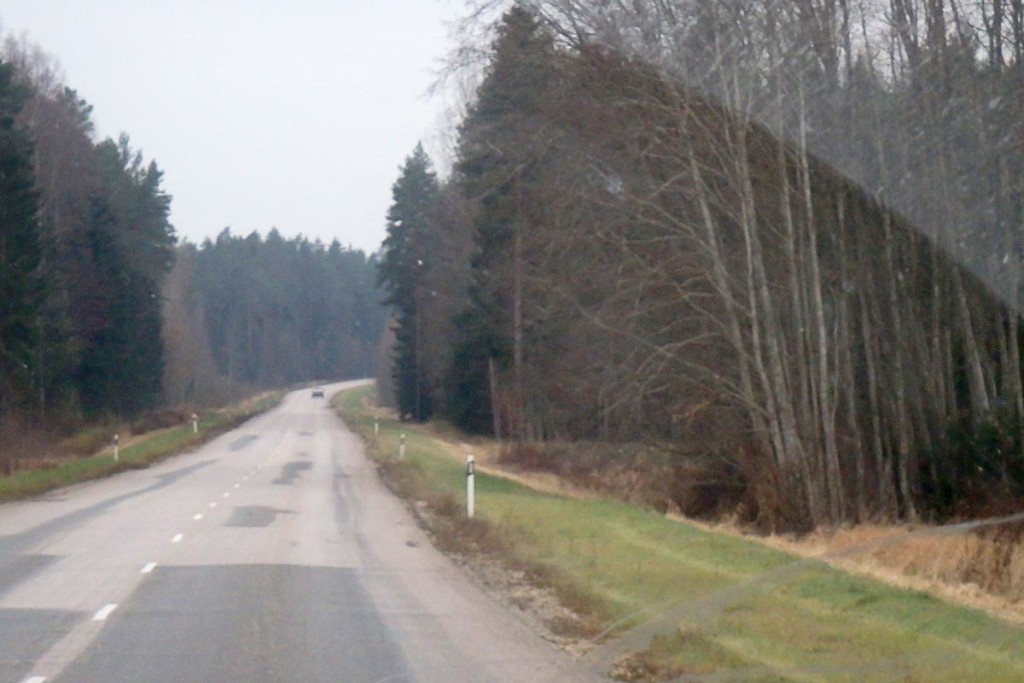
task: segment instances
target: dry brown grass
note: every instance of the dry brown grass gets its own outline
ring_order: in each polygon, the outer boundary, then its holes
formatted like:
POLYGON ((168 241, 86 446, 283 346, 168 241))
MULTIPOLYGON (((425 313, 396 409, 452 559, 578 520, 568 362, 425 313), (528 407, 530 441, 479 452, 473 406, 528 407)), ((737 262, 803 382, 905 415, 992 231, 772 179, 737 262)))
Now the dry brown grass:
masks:
MULTIPOLYGON (((954 604, 982 610, 1013 623, 1024 624, 1024 520, 996 522, 974 526, 916 527, 867 524, 796 535, 751 535, 748 527, 734 520, 720 523, 699 522, 690 517, 668 514, 672 517, 713 530, 755 540, 765 545, 807 557, 816 557, 848 572, 878 579, 898 587, 927 592, 954 604)), ((475 453, 479 471, 523 484, 541 492, 587 499, 610 497, 607 480, 601 488, 576 482, 549 471, 530 471, 510 464, 497 446, 478 443, 450 442, 449 456, 458 461, 468 452, 475 453)))
POLYGON ((46 432, 36 427, 29 422, 20 420, 13 417, 9 417, 0 424, 0 476, 9 474, 17 470, 51 467, 63 457, 66 457, 54 438, 46 432))
POLYGON ((938 526, 897 526, 870 524, 818 531, 798 537, 785 535, 758 536, 750 534, 732 524, 700 525, 714 530, 756 540, 762 544, 806 557, 815 557, 850 573, 871 577, 900 588, 927 592, 951 603, 983 611, 1015 624, 1024 624, 1024 546, 1021 542, 1024 522, 992 520, 962 525, 938 526))
POLYGON ((20 471, 54 468, 64 462, 93 455, 111 446, 113 434, 120 434, 120 446, 127 447, 140 437, 132 435, 151 434, 183 423, 189 418, 180 410, 164 410, 145 415, 131 425, 109 422, 99 423, 79 430, 69 435, 60 434, 57 429, 47 429, 39 426, 35 421, 22 419, 16 416, 7 416, 0 426, 0 474, 7 475, 20 471))
POLYGON ((195 434, 187 424, 192 412, 166 411, 151 422, 136 424, 135 429, 142 429, 151 424, 181 420, 177 425, 133 435, 131 424, 101 423, 60 439, 29 421, 17 421, 8 416, 0 427, 0 501, 19 500, 76 483, 111 475, 127 469, 142 468, 185 449, 193 447, 231 429, 256 414, 269 409, 279 402, 282 392, 266 392, 239 405, 231 406, 200 416, 199 433, 195 434), (112 435, 120 434, 120 461, 111 459, 112 435))
POLYGON ((642 504, 674 517, 712 530, 752 539, 769 546, 807 557, 815 557, 845 571, 874 578, 898 587, 926 592, 955 604, 981 610, 1016 624, 1024 624, 1024 516, 1012 516, 948 526, 866 524, 794 535, 751 533, 751 517, 737 510, 730 519, 718 514, 709 517, 723 521, 708 522, 709 516, 695 516, 686 501, 701 505, 705 497, 700 486, 687 488, 690 498, 672 500, 673 505, 667 507, 652 500, 664 494, 661 488, 650 484, 660 476, 678 490, 680 476, 702 476, 707 472, 674 472, 638 453, 618 464, 598 456, 587 459, 566 451, 560 458, 533 450, 514 454, 494 446, 461 443, 451 451, 453 459, 470 450, 477 454, 478 469, 544 492, 581 498, 612 498, 642 504), (575 462, 567 469, 565 462, 575 462))

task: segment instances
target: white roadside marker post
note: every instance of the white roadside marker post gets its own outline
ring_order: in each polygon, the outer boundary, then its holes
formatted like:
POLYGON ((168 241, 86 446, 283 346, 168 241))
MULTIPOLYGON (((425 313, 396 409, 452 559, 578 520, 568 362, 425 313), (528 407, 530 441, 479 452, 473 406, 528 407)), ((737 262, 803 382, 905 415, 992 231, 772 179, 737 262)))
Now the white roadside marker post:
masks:
POLYGON ((404 460, 406 447, 405 441, 406 437, 404 433, 400 434, 399 457, 399 461, 404 460))
POLYGON ((119 435, 114 433, 113 440, 113 457, 115 461, 119 461, 119 435))
POLYGON ((191 417, 193 433, 196 434, 198 433, 198 417, 196 413, 193 413, 191 417))
POLYGON ((473 518, 475 510, 475 460, 473 455, 469 454, 467 458, 467 514, 468 518, 473 518))

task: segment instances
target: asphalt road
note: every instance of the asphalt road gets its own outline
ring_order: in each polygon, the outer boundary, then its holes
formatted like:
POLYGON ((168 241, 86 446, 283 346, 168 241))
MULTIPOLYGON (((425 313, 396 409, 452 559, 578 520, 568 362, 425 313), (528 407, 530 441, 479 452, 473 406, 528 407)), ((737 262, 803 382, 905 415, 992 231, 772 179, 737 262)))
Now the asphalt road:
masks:
POLYGON ((289 394, 281 406, 196 451, 150 468, 63 490, 34 500, 0 507, 0 683, 164 683, 334 681, 349 683, 432 681, 458 683, 587 681, 590 675, 472 584, 464 573, 435 551, 401 504, 382 488, 356 440, 321 400, 304 391, 289 394))

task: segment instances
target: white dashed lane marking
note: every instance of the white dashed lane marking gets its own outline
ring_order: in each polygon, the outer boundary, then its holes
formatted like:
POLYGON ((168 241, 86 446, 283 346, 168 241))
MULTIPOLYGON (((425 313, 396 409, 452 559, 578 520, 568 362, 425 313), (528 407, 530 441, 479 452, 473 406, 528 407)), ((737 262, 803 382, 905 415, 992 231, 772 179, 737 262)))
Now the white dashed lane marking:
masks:
POLYGON ((178 543, 184 538, 183 534, 179 533, 174 536, 171 540, 172 543, 178 543))
POLYGON ((211 502, 209 505, 210 508, 216 508, 218 504, 217 502, 211 502))
POLYGON ((196 521, 198 521, 202 519, 204 514, 198 513, 194 515, 193 519, 196 521))
POLYGON ((118 605, 116 604, 107 604, 96 613, 93 618, 94 621, 103 621, 107 619, 113 611, 117 609, 118 605))
POLYGON ((151 562, 142 567, 141 573, 146 574, 150 573, 156 568, 157 564, 155 562, 151 562))
POLYGON ((47 677, 39 676, 36 676, 25 679, 22 683, 45 683, 47 677))

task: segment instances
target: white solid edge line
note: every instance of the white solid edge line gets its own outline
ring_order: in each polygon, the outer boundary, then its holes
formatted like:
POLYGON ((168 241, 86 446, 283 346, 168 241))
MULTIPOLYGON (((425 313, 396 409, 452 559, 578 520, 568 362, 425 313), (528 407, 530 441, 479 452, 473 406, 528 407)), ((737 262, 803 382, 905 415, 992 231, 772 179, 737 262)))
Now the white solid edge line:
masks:
POLYGON ((181 541, 184 537, 184 535, 180 533, 174 536, 171 540, 172 543, 177 543, 181 541))
POLYGON ((107 619, 113 611, 117 609, 118 605, 112 603, 106 605, 97 612, 93 617, 93 621, 102 621, 107 619))
POLYGON ((156 568, 157 564, 155 562, 151 562, 142 567, 141 573, 146 574, 150 573, 156 568))

